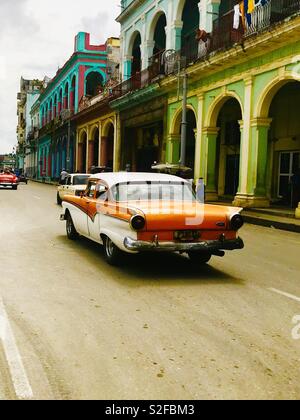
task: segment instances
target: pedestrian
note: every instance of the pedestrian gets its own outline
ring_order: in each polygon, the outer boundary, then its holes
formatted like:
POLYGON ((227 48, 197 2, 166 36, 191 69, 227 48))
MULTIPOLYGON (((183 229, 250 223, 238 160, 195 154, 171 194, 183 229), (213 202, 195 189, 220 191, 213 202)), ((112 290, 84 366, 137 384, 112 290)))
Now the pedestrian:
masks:
POLYGON ((298 168, 295 172, 291 180, 292 188, 292 204, 293 208, 297 208, 299 203, 300 203, 300 168, 298 168))
POLYGON ((67 173, 66 169, 63 169, 60 175, 60 183, 63 184, 64 184, 66 179, 68 175, 68 171, 67 173))

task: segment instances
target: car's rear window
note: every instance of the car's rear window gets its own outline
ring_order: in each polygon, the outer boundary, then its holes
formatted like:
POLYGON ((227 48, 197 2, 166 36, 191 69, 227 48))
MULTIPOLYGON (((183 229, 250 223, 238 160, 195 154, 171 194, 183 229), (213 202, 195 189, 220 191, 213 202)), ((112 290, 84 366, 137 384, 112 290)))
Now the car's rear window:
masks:
POLYGON ((86 176, 74 176, 73 181, 73 185, 87 185, 88 183, 89 177, 88 175, 86 176))
POLYGON ((118 184, 111 188, 111 192, 114 200, 123 202, 130 201, 145 201, 152 200, 175 201, 195 201, 196 199, 191 185, 185 182, 131 182, 118 184))

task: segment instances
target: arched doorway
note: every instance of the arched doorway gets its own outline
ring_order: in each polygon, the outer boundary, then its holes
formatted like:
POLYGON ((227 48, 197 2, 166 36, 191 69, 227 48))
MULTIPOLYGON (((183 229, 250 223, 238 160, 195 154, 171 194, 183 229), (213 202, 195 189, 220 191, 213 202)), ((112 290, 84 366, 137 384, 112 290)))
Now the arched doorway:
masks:
POLYGON ((161 13, 158 18, 155 26, 154 35, 154 44, 153 55, 159 54, 160 53, 166 49, 166 30, 167 22, 166 17, 164 13, 161 13))
POLYGON ((108 122, 103 128, 103 132, 101 140, 101 166, 103 166, 109 168, 113 170, 114 164, 114 144, 115 130, 114 125, 112 122, 108 122))
POLYGON ((278 88, 271 101, 269 109, 269 117, 271 121, 268 139, 267 178, 267 194, 273 201, 285 206, 293 207, 297 207, 300 200, 300 186, 296 179, 300 177, 300 121, 299 116, 300 94, 300 83, 296 81, 286 81, 284 85, 278 88))
POLYGON ((218 173, 218 196, 234 197, 237 194, 239 186, 240 170, 240 158, 241 136, 241 131, 240 122, 242 119, 242 112, 239 102, 234 98, 229 98, 221 109, 219 115, 217 125, 220 129, 218 139, 217 153, 218 173))
POLYGON ((78 171, 81 173, 86 173, 87 171, 87 161, 86 163, 87 157, 87 135, 86 131, 82 131, 80 135, 78 146, 78 165, 77 163, 78 171))
POLYGON ((181 36, 181 46, 182 52, 188 59, 194 59, 198 57, 198 43, 196 39, 196 32, 199 28, 200 17, 199 6, 199 0, 186 0, 183 10, 182 17, 183 26, 181 36))
POLYGON ((234 97, 224 97, 215 104, 211 114, 210 126, 207 130, 208 151, 207 168, 207 186, 208 200, 214 200, 219 197, 231 200, 233 200, 239 190, 241 158, 241 121, 243 117, 240 102, 234 97))
POLYGON ((134 76, 138 73, 140 73, 142 65, 141 58, 141 37, 140 33, 136 33, 133 43, 132 52, 132 69, 131 73, 133 77, 134 76))
POLYGON ((93 132, 92 141, 93 139, 93 150, 91 162, 91 166, 97 167, 98 166, 99 154, 99 128, 95 128, 93 132))
MULTIPOLYGON (((187 127, 186 150, 186 160, 185 165, 191 169, 192 173, 191 177, 194 178, 195 164, 195 158, 196 138, 197 122, 194 110, 189 108, 187 111, 187 127)), ((176 120, 173 135, 177 136, 178 144, 178 149, 176 154, 174 163, 178 163, 180 159, 181 147, 181 142, 182 116, 182 112, 180 112, 177 117, 176 120)))
POLYGON ((87 75, 86 80, 86 95, 89 96, 93 97, 99 94, 100 93, 103 86, 104 82, 103 76, 98 72, 92 71, 87 75))

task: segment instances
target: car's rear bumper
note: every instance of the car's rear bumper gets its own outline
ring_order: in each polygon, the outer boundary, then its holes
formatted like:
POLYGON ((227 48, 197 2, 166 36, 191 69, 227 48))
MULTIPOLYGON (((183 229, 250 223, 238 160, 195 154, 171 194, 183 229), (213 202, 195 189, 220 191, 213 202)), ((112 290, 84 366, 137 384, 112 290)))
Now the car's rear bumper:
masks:
POLYGON ((200 251, 213 253, 219 251, 225 251, 240 250, 244 248, 244 243, 242 239, 238 238, 234 240, 220 240, 204 241, 195 243, 173 242, 160 242, 158 241, 150 242, 134 240, 128 237, 124 241, 124 245, 127 250, 133 252, 156 251, 179 252, 200 252, 200 251))

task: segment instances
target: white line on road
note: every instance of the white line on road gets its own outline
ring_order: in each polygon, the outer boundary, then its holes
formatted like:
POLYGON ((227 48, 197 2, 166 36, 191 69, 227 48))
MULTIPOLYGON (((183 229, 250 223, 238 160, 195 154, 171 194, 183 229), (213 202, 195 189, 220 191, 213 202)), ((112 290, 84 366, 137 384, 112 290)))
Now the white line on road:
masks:
POLYGON ((269 290, 276 293, 286 297, 295 301, 300 302, 300 298, 296 296, 279 290, 274 288, 270 288, 269 290))
POLYGON ((41 198, 37 196, 33 196, 34 199, 41 200, 41 198))
POLYGON ((5 354, 9 368, 10 372, 16 395, 20 399, 28 399, 33 398, 33 392, 28 380, 21 356, 18 349, 16 341, 2 300, 0 296, 0 338, 2 341, 5 354))

